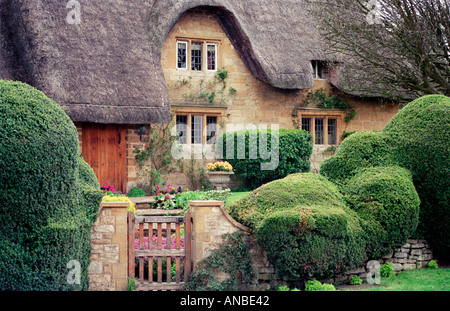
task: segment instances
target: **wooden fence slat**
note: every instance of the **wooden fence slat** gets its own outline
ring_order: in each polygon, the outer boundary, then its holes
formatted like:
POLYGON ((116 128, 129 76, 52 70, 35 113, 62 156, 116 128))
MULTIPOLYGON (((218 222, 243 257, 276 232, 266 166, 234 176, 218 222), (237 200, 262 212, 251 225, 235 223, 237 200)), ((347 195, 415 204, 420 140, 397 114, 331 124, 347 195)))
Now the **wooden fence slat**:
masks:
POLYGON ((137 217, 136 218, 136 223, 150 223, 148 222, 157 223, 169 223, 167 222, 174 223, 181 223, 185 222, 185 217, 181 216, 139 216, 137 217))
POLYGON ((161 250, 162 248, 162 223, 157 223, 157 249, 161 250))
POLYGON ((143 223, 139 223, 139 249, 141 250, 143 249, 144 241, 144 225, 143 223))
POLYGON ((148 258, 148 280, 151 284, 153 281, 153 257, 151 256, 149 257, 148 258))
POLYGON ((160 283, 162 282, 162 257, 158 257, 157 260, 157 282, 160 283))
POLYGON ((166 282, 169 283, 171 282, 171 258, 172 257, 168 256, 166 258, 166 282))
POLYGON ((166 223, 166 247, 167 249, 171 249, 171 223, 166 223))
POLYGON ((182 249, 178 250, 174 250, 162 249, 161 250, 155 249, 149 250, 143 249, 145 250, 135 250, 135 257, 137 258, 149 256, 160 257, 172 256, 170 257, 177 256, 184 256, 186 251, 182 249))

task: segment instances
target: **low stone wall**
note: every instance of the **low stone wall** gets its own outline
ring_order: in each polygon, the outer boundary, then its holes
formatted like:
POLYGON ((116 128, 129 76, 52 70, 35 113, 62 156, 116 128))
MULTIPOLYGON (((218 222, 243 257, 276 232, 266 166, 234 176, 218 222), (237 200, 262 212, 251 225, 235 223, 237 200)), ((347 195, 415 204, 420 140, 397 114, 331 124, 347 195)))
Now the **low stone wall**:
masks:
MULTIPOLYGON (((412 270, 426 267, 431 259, 433 259, 432 251, 426 240, 420 239, 421 240, 408 239, 406 244, 394 252, 390 253, 377 261, 381 264, 392 262, 396 273, 407 270, 412 270)), ((347 271, 343 275, 338 275, 333 278, 325 281, 329 283, 345 282, 350 280, 352 276, 357 275, 364 280, 367 276, 369 272, 374 267, 367 267, 367 265, 361 265, 360 267, 347 271)))
MULTIPOLYGON (((222 235, 241 231, 246 233, 250 247, 249 252, 252 258, 253 268, 255 275, 247 290, 267 290, 286 283, 277 274, 275 269, 268 259, 267 254, 256 242, 255 238, 250 229, 235 221, 225 209, 223 201, 189 201, 193 221, 192 228, 192 258, 194 270, 199 262, 221 246, 223 241, 222 235)), ((110 202, 103 203, 97 220, 92 230, 91 239, 92 250, 89 270, 90 290, 98 291, 121 290, 126 290, 128 283, 128 273, 127 210, 128 202, 110 202)), ((433 258, 431 249, 426 241, 409 239, 400 249, 379 260, 380 264, 387 262, 392 262, 396 272, 426 267, 429 261, 433 258)), ((357 268, 328 280, 322 280, 331 283, 348 281, 353 275, 357 275, 364 279, 370 271, 363 265, 357 268)), ((218 280, 223 280, 230 276, 224 275, 217 275, 218 280)))
MULTIPOLYGON (((249 251, 251 255, 255 276, 248 290, 267 290, 281 284, 289 283, 282 280, 277 274, 273 266, 269 261, 266 252, 255 241, 255 237, 251 234, 251 230, 235 221, 225 210, 223 202, 219 201, 190 201, 193 222, 193 250, 194 270, 196 264, 202 259, 209 255, 212 251, 219 248, 222 242, 222 235, 226 233, 232 233, 239 230, 243 231, 249 234, 251 247, 249 251)), ((419 268, 426 267, 429 261, 433 258, 431 249, 425 240, 417 240, 409 239, 406 244, 396 251, 378 260, 382 264, 388 262, 393 262, 395 272, 419 268)), ((361 266, 327 280, 321 280, 329 283, 344 282, 349 281, 353 275, 358 275, 364 280, 369 272, 369 268, 362 264, 361 266)), ((226 279, 227 275, 218 275, 218 279, 226 279)))
POLYGON ((428 244, 426 240, 421 239, 417 240, 413 239, 408 239, 406 244, 396 251, 384 257, 383 258, 384 262, 392 262, 394 266, 394 271, 399 272, 405 270, 409 270, 426 267, 429 261, 433 259, 432 251, 428 244))
POLYGON ((102 203, 98 217, 91 231, 91 262, 89 268, 89 289, 92 291, 103 291, 126 290, 128 285, 128 273, 127 266, 128 262, 127 219, 127 212, 128 202, 109 202, 102 203))

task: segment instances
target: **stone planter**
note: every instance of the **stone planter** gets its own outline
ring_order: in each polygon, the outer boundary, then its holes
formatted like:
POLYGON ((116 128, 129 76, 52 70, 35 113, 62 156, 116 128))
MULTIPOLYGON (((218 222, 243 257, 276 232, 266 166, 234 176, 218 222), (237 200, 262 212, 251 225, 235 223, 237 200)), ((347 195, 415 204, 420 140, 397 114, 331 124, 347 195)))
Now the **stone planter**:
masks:
POLYGON ((212 184, 212 185, 216 186, 216 190, 221 190, 225 188, 229 188, 230 178, 234 173, 235 172, 223 171, 208 171, 207 170, 206 175, 212 184))

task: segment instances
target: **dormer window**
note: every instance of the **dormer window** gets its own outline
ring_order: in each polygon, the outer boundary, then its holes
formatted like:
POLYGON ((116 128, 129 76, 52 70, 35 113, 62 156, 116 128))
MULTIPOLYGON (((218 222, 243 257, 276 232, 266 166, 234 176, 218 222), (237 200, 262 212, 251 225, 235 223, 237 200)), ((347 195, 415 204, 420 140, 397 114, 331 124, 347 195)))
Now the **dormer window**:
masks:
POLYGON ((196 71, 217 71, 218 65, 218 52, 219 40, 193 39, 187 38, 183 40, 177 40, 176 68, 180 69, 196 71))
POLYGON ((313 60, 312 63, 314 79, 317 80, 327 80, 329 76, 329 67, 327 63, 328 62, 317 60, 313 60))

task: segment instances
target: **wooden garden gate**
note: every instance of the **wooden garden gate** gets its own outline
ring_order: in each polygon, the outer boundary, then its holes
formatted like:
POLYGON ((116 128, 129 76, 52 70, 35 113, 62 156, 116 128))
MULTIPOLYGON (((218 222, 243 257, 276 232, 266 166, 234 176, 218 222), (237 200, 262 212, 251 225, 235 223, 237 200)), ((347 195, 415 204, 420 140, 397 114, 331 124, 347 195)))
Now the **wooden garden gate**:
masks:
POLYGON ((192 267, 191 254, 192 222, 191 213, 187 212, 184 216, 135 216, 133 212, 128 214, 128 273, 130 278, 136 280, 136 290, 174 290, 181 289, 190 274, 192 267))

